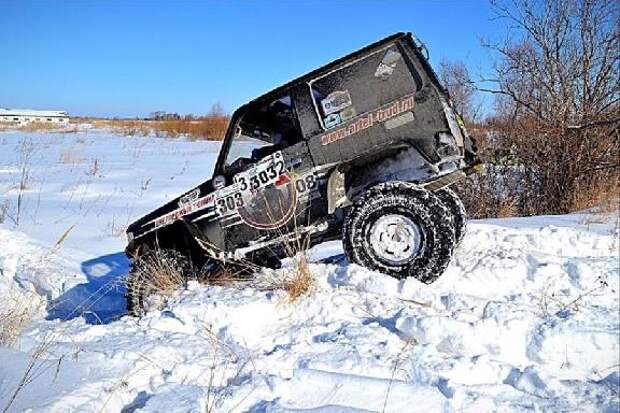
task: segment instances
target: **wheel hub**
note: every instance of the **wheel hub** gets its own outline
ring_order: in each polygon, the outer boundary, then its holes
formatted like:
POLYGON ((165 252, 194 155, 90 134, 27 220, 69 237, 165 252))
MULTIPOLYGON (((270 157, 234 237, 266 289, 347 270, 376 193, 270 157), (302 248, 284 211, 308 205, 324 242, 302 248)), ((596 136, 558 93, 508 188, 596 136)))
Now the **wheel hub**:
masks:
POLYGON ((419 227, 409 218, 402 215, 394 214, 388 214, 377 219, 370 229, 370 239, 371 247, 376 255, 381 259, 391 264, 401 265, 407 262, 417 255, 421 247, 421 243, 422 239, 419 227))

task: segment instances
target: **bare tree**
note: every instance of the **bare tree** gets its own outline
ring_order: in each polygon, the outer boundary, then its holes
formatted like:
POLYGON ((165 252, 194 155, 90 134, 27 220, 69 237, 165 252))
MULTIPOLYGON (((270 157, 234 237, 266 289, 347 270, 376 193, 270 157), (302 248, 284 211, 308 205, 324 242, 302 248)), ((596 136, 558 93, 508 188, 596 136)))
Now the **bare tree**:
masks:
POLYGON ((215 102, 217 103, 213 104, 208 114, 206 115, 209 117, 228 117, 227 113, 219 102, 215 102))
POLYGON ((498 113, 495 118, 494 127, 504 148, 508 149, 515 160, 512 171, 520 187, 514 191, 519 197, 519 208, 526 213, 562 213, 576 209, 589 207, 605 198, 616 197, 618 192, 620 144, 619 135, 620 109, 620 58, 619 3, 615 0, 494 0, 492 4, 498 18, 508 23, 508 39, 501 43, 486 43, 487 47, 496 53, 495 78, 488 79, 495 87, 482 90, 496 94, 498 113))
POLYGON ((472 123, 477 120, 480 111, 474 102, 474 97, 476 89, 472 81, 466 65, 461 61, 441 60, 439 67, 439 75, 442 83, 448 90, 451 99, 456 109, 467 122, 472 123))

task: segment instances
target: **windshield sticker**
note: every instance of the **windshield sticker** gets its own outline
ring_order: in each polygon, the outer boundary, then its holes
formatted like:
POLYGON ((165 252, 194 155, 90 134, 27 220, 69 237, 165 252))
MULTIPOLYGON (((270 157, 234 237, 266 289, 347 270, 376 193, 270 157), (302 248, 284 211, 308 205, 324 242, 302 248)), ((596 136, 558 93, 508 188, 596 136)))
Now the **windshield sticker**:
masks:
POLYGON ((329 129, 334 127, 341 123, 341 118, 339 114, 335 113, 333 113, 324 118, 323 121, 324 124, 326 129, 329 129))
POLYGON ((391 76, 395 69, 398 61, 401 57, 400 53, 391 49, 385 53, 385 54, 382 60, 378 66, 374 75, 376 77, 384 80, 391 76))
POLYGON ((384 64, 385 63, 380 63, 376 70, 374 76, 381 79, 386 79, 393 73, 394 69, 394 68, 391 67, 384 64))
POLYGON ((415 102, 413 94, 386 105, 381 108, 367 114, 359 116, 358 120, 340 128, 325 134, 321 136, 321 144, 326 145, 353 135, 371 127, 376 124, 380 124, 405 112, 413 109, 415 102))
POLYGON ((200 190, 201 189, 197 188, 192 191, 181 197, 178 202, 178 206, 181 207, 194 201, 199 198, 200 192, 200 190))
POLYGON ((324 99, 321 102, 324 114, 327 115, 338 112, 352 104, 351 98, 348 89, 343 91, 335 91, 331 93, 324 99))
POLYGON ((348 106, 350 107, 346 108, 340 112, 340 118, 342 122, 355 117, 357 113, 354 106, 348 106))

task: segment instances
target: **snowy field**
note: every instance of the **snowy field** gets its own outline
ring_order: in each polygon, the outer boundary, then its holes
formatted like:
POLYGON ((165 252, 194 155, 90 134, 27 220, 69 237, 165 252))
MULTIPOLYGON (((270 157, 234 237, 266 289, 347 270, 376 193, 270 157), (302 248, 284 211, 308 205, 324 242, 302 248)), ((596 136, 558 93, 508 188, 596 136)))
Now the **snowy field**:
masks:
POLYGON ((617 217, 576 215, 473 221, 448 270, 435 284, 428 286, 411 279, 399 281, 345 262, 339 242, 322 245, 312 251, 316 289, 295 303, 289 303, 284 291, 189 284, 163 308, 140 319, 125 315, 122 278, 126 271, 124 227, 131 221, 210 176, 220 143, 114 136, 101 130, 67 134, 0 132, 0 255, 0 318, 19 310, 25 327, 15 338, 3 330, 0 351, 0 411, 17 412, 462 412, 618 412, 620 384, 619 254, 617 217))

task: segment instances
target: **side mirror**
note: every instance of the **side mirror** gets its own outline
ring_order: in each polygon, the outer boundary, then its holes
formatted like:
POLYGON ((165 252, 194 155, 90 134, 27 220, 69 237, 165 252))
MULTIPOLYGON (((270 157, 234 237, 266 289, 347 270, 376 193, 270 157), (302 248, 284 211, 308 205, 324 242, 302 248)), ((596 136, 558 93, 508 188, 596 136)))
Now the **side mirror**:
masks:
POLYGON ((223 188, 226 186, 226 180, 224 176, 222 175, 218 175, 214 177, 212 181, 213 188, 216 190, 223 188))

